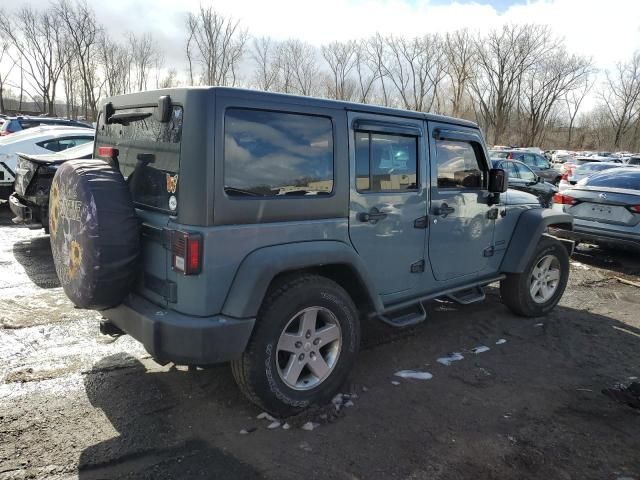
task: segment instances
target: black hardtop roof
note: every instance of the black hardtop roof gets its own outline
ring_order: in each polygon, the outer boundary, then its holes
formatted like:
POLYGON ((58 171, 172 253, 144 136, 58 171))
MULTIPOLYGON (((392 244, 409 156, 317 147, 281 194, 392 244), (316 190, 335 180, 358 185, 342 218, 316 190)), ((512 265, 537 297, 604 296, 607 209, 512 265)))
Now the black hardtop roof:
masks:
POLYGON ((104 102, 113 102, 115 107, 129 105, 137 105, 149 102, 150 98, 168 95, 179 103, 188 95, 199 92, 206 94, 219 93, 229 96, 245 99, 260 99, 280 102, 300 106, 319 107, 341 109, 361 112, 426 120, 464 126, 474 128, 479 128, 475 122, 457 118, 434 114, 367 104, 279 93, 230 87, 184 87, 168 89, 163 89, 130 94, 107 98, 104 102))

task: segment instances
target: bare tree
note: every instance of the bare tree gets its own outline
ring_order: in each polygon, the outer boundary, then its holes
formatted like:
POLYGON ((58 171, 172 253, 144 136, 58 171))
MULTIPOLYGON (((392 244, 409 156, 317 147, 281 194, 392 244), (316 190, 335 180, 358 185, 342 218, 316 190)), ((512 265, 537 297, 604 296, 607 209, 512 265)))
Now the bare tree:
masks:
POLYGON ((131 63, 131 68, 132 88, 136 91, 142 91, 148 89, 148 82, 150 73, 152 69, 161 67, 162 60, 162 56, 155 41, 150 33, 145 33, 138 36, 132 33, 128 37, 129 48, 131 63))
POLYGON ((56 20, 62 25, 69 40, 69 47, 73 56, 75 64, 79 70, 83 90, 81 95, 86 117, 96 118, 97 106, 103 81, 97 77, 97 47, 101 36, 102 30, 96 19, 94 12, 90 9, 86 2, 80 1, 72 5, 68 0, 59 0, 55 7, 56 20))
POLYGON ((446 34, 443 46, 446 59, 446 73, 450 80, 451 84, 451 114, 456 117, 461 115, 463 99, 469 83, 475 74, 475 70, 476 46, 468 30, 465 29, 446 34))
POLYGON ((318 93, 318 77, 320 70, 317 59, 317 53, 312 45, 296 39, 289 39, 280 44, 278 50, 277 61, 280 74, 280 85, 285 93, 296 93, 302 95, 310 96, 318 93))
POLYGON ((444 77, 444 56, 442 52, 441 39, 436 35, 426 35, 408 40, 401 37, 395 37, 391 36, 386 38, 386 43, 389 53, 383 65, 384 72, 394 86, 402 101, 404 108, 419 111, 430 111, 437 97, 439 86, 444 77))
POLYGON ((390 106, 390 95, 388 91, 388 87, 385 82, 387 70, 385 66, 386 62, 386 40, 378 33, 377 33, 365 42, 365 47, 367 59, 370 69, 374 72, 376 77, 379 81, 382 95, 382 102, 384 106, 390 106))
POLYGON ((594 83, 591 79, 591 76, 586 76, 577 86, 577 87, 565 93, 563 100, 566 106, 568 119, 569 121, 567 139, 567 147, 571 149, 572 143, 572 137, 576 119, 584 100, 593 87, 594 83))
POLYGON ((5 112, 5 105, 4 101, 5 95, 5 90, 8 78, 11 74, 16 64, 15 60, 12 57, 9 52, 10 46, 8 42, 4 41, 0 44, 0 66, 3 62, 8 60, 11 64, 10 68, 0 70, 0 112, 5 112))
POLYGON ((351 79, 351 73, 356 66, 358 45, 355 41, 341 42, 336 42, 321 46, 322 55, 331 71, 331 82, 328 93, 330 98, 341 100, 351 100, 354 95, 356 88, 355 82, 351 79))
POLYGON ((358 84, 358 95, 357 100, 362 103, 369 103, 371 94, 372 91, 376 82, 379 78, 377 72, 370 67, 370 62, 367 61, 367 50, 366 41, 361 41, 356 45, 355 58, 355 67, 358 84))
POLYGON ((243 55, 247 38, 247 32, 239 28, 239 21, 234 21, 219 14, 211 7, 200 6, 199 11, 195 14, 189 13, 187 17, 187 24, 188 38, 186 48, 190 66, 190 76, 193 81, 193 63, 199 63, 201 67, 201 79, 208 85, 234 86, 238 80, 237 75, 238 65, 243 55))
POLYGON ((549 52, 528 68, 523 77, 522 87, 523 101, 523 109, 526 113, 526 130, 521 142, 527 145, 536 145, 539 141, 549 115, 560 100, 569 92, 577 89, 588 77, 592 70, 591 61, 587 58, 575 55, 569 55, 564 49, 559 47, 549 52))
POLYGON ((255 87, 264 91, 271 91, 277 86, 279 71, 276 55, 277 46, 270 37, 253 38, 250 56, 255 65, 253 80, 255 87))
POLYGON ((486 131, 491 130, 493 134, 493 143, 499 143, 503 140, 510 115, 519 99, 523 74, 552 48, 548 41, 550 33, 549 27, 532 25, 504 25, 501 29, 492 30, 487 36, 476 37, 476 62, 478 71, 469 84, 478 118, 486 131))
POLYGON ((613 72, 606 72, 606 79, 603 90, 599 94, 605 108, 614 133, 614 147, 620 147, 623 138, 640 114, 640 51, 636 51, 630 61, 618 63, 613 72))
POLYGON ((62 28, 49 9, 39 11, 29 7, 22 7, 12 15, 0 14, 0 30, 4 35, 21 54, 24 72, 30 85, 42 99, 43 107, 49 114, 55 114, 55 100, 57 83, 68 58, 66 40, 62 28))
POLYGON ((98 54, 98 60, 102 68, 105 82, 105 88, 107 96, 112 96, 122 94, 128 92, 130 88, 130 74, 132 59, 132 54, 126 47, 122 46, 110 39, 105 35, 99 43, 98 54))
POLYGON ((168 70, 167 75, 160 80, 159 84, 159 88, 172 88, 178 86, 179 82, 177 76, 177 71, 174 67, 168 70))

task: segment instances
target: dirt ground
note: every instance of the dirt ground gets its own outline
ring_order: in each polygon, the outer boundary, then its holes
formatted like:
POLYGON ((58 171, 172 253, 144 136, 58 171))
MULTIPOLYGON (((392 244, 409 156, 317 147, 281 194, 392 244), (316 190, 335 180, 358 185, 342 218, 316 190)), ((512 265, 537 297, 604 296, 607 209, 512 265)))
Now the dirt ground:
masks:
POLYGON ((615 403, 601 393, 601 388, 640 377, 640 288, 619 282, 615 276, 640 282, 640 257, 583 246, 573 258, 570 285, 559 307, 547 317, 533 320, 514 317, 500 302, 498 290, 489 288, 486 302, 465 306, 444 302, 432 302, 428 321, 409 331, 390 330, 377 324, 366 327, 363 349, 344 392, 354 394, 353 405, 335 415, 329 407, 289 421, 291 428, 268 430, 269 421, 256 418, 261 412, 240 394, 226 366, 192 370, 153 362, 139 344, 125 336, 114 341, 98 334, 98 314, 73 308, 58 285, 49 252, 48 236, 11 225, 6 207, 0 207, 0 472, 0 479, 111 479, 116 478, 315 479, 640 479, 640 411, 615 403), (393 375, 404 368, 431 372, 432 380, 405 380, 393 375), (455 351, 465 358, 445 366, 436 360, 455 351), (299 428, 309 419, 319 424, 312 432, 299 428), (487 352, 473 353, 477 346, 490 347, 487 352))

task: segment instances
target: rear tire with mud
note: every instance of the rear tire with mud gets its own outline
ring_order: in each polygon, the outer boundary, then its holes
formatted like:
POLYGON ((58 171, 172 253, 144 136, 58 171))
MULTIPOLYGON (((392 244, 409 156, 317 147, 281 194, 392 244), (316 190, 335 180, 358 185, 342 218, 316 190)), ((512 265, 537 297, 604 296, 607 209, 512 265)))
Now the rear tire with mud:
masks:
POLYGON ((285 277, 270 289, 259 312, 255 328, 248 345, 241 358, 232 362, 233 375, 241 391, 253 402, 273 415, 284 417, 297 413, 312 405, 322 405, 333 397, 344 382, 353 364, 359 347, 360 331, 358 312, 352 300, 345 290, 332 280, 316 275, 305 274, 285 277))
POLYGON ((500 282, 500 290, 503 303, 513 312, 520 316, 531 317, 543 316, 549 312, 556 306, 563 294, 567 284, 569 273, 569 258, 566 248, 558 240, 548 236, 543 236, 540 240, 532 257, 522 273, 514 274, 507 274, 506 278, 500 282))

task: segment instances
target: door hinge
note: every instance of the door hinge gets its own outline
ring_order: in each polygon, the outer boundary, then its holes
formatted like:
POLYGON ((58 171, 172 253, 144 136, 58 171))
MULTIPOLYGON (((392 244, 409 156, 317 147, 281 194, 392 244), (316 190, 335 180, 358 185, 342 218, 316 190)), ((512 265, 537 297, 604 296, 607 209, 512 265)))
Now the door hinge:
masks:
POLYGON ((423 259, 421 260, 416 262, 411 265, 410 269, 411 273, 420 273, 424 272, 425 268, 425 260, 423 259))
POLYGON ((494 246, 492 246, 485 248, 483 251, 483 256, 486 257, 490 257, 494 255, 495 250, 494 246))
POLYGON ((491 208, 487 213, 487 218, 490 219, 494 220, 497 219, 498 215, 498 209, 496 208, 491 208))
POLYGON ((417 218, 414 222, 414 228, 421 229, 425 229, 428 227, 429 221, 428 217, 426 216, 422 216, 424 217, 417 218))

